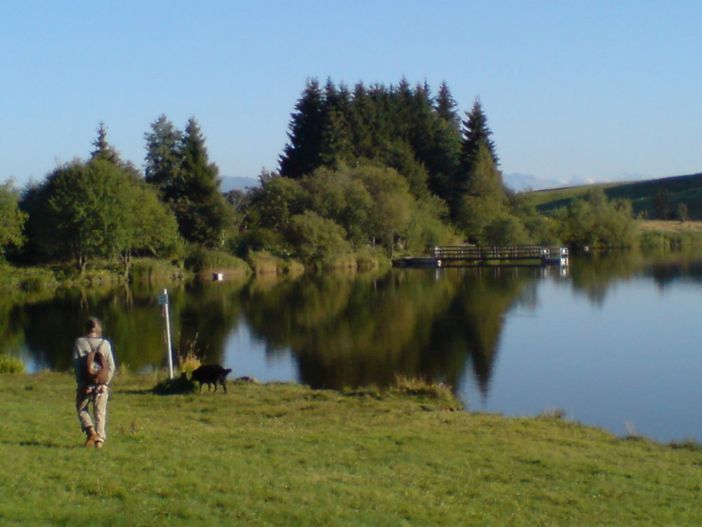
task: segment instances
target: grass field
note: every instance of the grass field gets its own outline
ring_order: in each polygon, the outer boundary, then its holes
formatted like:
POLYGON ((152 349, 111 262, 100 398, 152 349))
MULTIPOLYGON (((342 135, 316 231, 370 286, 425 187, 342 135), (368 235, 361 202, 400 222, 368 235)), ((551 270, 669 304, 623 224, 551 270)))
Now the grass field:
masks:
POLYGON ((623 439, 558 418, 513 419, 453 410, 456 402, 442 390, 413 386, 383 394, 370 390, 352 394, 312 390, 298 385, 229 384, 229 393, 156 396, 149 391, 157 379, 150 376, 124 375, 116 379, 109 410, 109 439, 102 450, 84 448, 73 406, 74 382, 69 374, 44 373, 35 375, 11 374, 0 376, 0 460, 0 525, 315 525, 422 526, 451 525, 699 525, 702 521, 702 451, 697 444, 665 446, 638 439, 623 439))

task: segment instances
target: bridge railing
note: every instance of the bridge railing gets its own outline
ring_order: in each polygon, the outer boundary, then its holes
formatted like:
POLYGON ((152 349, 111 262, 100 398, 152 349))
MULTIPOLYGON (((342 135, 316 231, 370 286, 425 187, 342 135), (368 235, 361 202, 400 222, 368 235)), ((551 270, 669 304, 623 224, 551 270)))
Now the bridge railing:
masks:
POLYGON ((561 258, 568 256, 568 249, 564 247, 555 247, 536 245, 490 246, 464 245, 455 245, 451 246, 430 246, 428 251, 432 258, 443 260, 480 260, 541 259, 561 258))

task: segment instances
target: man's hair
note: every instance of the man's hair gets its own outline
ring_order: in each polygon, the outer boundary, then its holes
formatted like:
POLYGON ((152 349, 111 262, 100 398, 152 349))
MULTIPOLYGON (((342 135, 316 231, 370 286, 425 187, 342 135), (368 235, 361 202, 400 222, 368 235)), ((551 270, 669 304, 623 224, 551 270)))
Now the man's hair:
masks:
POLYGON ((101 321, 96 317, 92 316, 87 319, 85 326, 86 333, 96 333, 100 334, 102 330, 101 321))

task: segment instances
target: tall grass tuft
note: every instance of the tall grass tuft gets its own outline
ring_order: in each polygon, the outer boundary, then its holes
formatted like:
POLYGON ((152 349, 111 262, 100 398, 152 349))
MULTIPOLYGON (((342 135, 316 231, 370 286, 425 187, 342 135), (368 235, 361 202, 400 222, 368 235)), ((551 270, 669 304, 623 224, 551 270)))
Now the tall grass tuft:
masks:
POLYGON ((199 333, 196 333, 192 341, 187 342, 185 350, 178 354, 179 364, 181 373, 190 378, 194 370, 201 366, 202 362, 201 358, 203 354, 198 350, 198 346, 197 344, 199 333))
POLYGON ((463 409, 462 403, 453 393, 451 386, 443 383, 431 383, 419 378, 412 378, 401 376, 397 376, 392 390, 402 394, 410 395, 422 399, 438 402, 441 408, 447 410, 458 410, 463 409))
POLYGON ((4 374, 25 373, 25 365, 19 358, 11 356, 4 354, 0 354, 0 374, 4 374))

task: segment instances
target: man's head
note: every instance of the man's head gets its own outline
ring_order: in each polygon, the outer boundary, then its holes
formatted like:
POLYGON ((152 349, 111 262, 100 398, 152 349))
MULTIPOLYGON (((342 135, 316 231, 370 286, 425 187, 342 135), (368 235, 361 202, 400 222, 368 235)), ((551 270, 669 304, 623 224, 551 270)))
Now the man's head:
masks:
POLYGON ((92 317, 88 318, 85 325, 86 334, 100 336, 102 333, 102 328, 100 320, 96 317, 92 316, 92 317))

